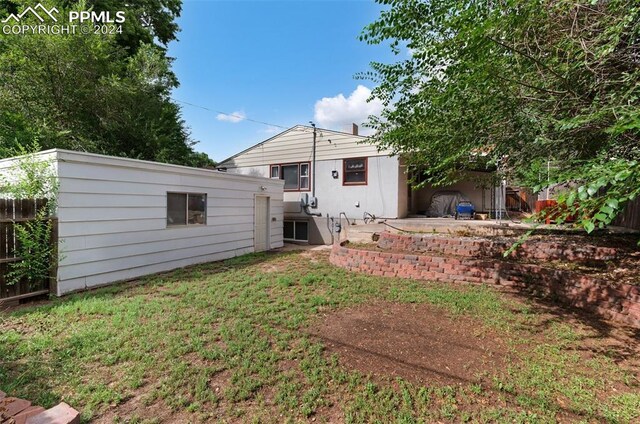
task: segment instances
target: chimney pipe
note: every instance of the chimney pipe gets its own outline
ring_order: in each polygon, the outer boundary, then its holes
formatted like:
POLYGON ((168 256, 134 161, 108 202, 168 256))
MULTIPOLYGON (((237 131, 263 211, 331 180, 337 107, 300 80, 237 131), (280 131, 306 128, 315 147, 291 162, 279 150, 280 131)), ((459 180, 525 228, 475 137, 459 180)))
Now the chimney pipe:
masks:
POLYGON ((354 123, 352 123, 352 134, 354 135, 358 135, 358 125, 354 123))

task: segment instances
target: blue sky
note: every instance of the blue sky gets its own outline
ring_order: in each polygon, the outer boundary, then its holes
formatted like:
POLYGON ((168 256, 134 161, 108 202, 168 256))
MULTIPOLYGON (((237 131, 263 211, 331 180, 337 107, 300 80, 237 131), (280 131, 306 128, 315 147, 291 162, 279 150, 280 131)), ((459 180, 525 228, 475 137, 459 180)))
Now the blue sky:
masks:
POLYGON ((370 61, 396 61, 387 46, 370 46, 357 39, 364 26, 376 19, 382 7, 371 1, 340 1, 336 0, 296 1, 269 0, 253 1, 184 0, 182 15, 178 22, 181 28, 178 41, 170 44, 169 55, 175 58, 173 68, 182 84, 173 94, 174 99, 209 108, 210 111, 182 104, 183 116, 195 139, 201 142, 195 147, 219 161, 277 133, 283 129, 247 121, 242 117, 288 127, 313 120, 320 127, 342 130, 351 120, 361 124, 369 113, 377 113, 382 105, 365 101, 373 82, 353 79, 356 73, 369 70, 370 61), (234 116, 218 116, 218 112, 230 113, 234 116))

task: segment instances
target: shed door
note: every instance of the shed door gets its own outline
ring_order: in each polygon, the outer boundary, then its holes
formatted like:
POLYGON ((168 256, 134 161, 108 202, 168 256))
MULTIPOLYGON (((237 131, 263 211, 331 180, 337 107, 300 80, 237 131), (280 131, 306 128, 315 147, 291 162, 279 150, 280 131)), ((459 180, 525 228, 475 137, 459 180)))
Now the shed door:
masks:
POLYGON ((255 212, 254 245, 256 252, 268 250, 269 230, 269 197, 263 196, 256 196, 255 201, 255 212))

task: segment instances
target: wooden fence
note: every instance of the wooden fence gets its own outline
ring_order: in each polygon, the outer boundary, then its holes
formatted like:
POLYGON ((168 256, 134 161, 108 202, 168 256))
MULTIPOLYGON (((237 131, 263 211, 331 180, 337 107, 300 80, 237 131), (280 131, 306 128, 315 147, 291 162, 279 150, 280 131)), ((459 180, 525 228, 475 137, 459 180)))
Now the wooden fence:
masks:
POLYGON ((613 223, 613 225, 626 227, 631 229, 640 230, 640 196, 633 201, 628 203, 622 213, 617 217, 613 223))
MULTIPOLYGON (((12 285, 7 277, 11 264, 21 261, 20 257, 16 256, 16 247, 19 242, 16 237, 15 226, 23 223, 36 220, 38 212, 46 208, 46 199, 0 199, 0 303, 49 293, 54 290, 52 282, 55 282, 55 277, 36 282, 21 281, 12 285)), ((53 231, 51 242, 54 248, 57 244, 57 220, 50 218, 52 222, 53 231)), ((50 275, 55 276, 57 263, 52 263, 50 267, 50 275)))

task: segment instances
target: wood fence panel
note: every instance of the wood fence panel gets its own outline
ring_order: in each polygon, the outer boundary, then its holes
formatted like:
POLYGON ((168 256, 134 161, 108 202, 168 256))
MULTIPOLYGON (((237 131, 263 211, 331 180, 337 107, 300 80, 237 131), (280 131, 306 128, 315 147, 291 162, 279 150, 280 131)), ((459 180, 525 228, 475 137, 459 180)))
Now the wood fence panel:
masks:
POLYGON ((624 210, 616 219, 613 224, 615 225, 637 230, 640 230, 640 196, 633 201, 629 202, 626 206, 624 210))
MULTIPOLYGON (((37 219, 38 211, 46 209, 46 199, 0 199, 0 302, 15 300, 40 294, 48 293, 50 289, 50 279, 30 284, 26 281, 21 281, 12 285, 8 274, 13 263, 18 262, 22 259, 16 256, 17 239, 15 230, 16 226, 37 219)), ((56 231, 57 221, 53 219, 54 231, 51 242, 57 243, 56 231)), ((52 272, 56 270, 57 264, 52 264, 52 272)))

